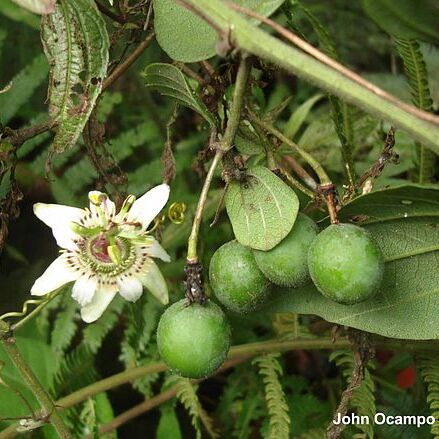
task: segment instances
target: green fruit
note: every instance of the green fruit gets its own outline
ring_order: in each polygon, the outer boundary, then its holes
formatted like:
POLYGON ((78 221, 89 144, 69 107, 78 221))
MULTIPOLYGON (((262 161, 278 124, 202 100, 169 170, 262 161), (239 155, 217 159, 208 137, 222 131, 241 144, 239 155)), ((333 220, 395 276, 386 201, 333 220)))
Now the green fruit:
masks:
POLYGON ((256 263, 251 249, 243 246, 236 241, 232 241, 225 244, 218 249, 213 256, 210 263, 209 275, 212 288, 218 301, 230 310, 239 313, 246 313, 256 309, 265 302, 271 291, 271 284, 259 269, 256 263))
POLYGON ((318 227, 310 218, 303 214, 299 213, 292 229, 288 235, 275 247, 268 251, 253 250, 256 262, 259 268, 268 279, 275 284, 282 286, 299 287, 307 283, 310 279, 307 261, 307 256, 310 245, 317 235, 318 231, 318 227))
POLYGON ((328 298, 342 304, 355 304, 363 301, 374 295, 381 284, 384 268, 384 263, 381 251, 368 232, 363 228, 350 224, 333 224, 321 232, 316 238, 311 245, 308 256, 309 271, 313 282, 321 293, 328 298))
POLYGON ((192 378, 202 378, 210 375, 221 366, 226 358, 230 345, 231 332, 230 327, 225 315, 219 306, 210 301, 203 305, 197 303, 189 304, 187 300, 183 299, 170 306, 163 314, 160 320, 157 331, 157 343, 160 355, 163 360, 171 370, 185 377, 192 378))

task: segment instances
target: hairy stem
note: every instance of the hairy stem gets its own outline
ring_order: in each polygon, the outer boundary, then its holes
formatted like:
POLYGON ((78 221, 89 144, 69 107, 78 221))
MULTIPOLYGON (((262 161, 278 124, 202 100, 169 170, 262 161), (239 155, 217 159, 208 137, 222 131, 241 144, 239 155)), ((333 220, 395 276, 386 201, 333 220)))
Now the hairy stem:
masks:
POLYGON ((42 417, 47 417, 55 429, 60 439, 69 439, 71 436, 62 419, 51 397, 42 386, 34 373, 22 356, 16 345, 15 340, 6 323, 0 321, 0 340, 7 355, 19 372, 21 376, 42 407, 42 417))
MULTIPOLYGON (((210 167, 203 186, 197 206, 190 236, 188 242, 188 249, 187 258, 188 262, 193 263, 197 262, 198 258, 197 250, 198 236, 200 226, 203 212, 207 197, 214 174, 216 168, 224 153, 228 151, 232 146, 240 120, 247 83, 251 68, 251 62, 248 57, 243 56, 240 62, 236 79, 234 92, 229 117, 224 135, 221 140, 219 147, 216 148, 216 153, 210 167)), ((216 141, 216 131, 213 130, 210 141, 211 145, 215 145, 216 141)))
POLYGON ((439 153, 439 118, 405 103, 390 95, 383 90, 368 82, 350 70, 337 63, 314 48, 314 56, 308 54, 277 39, 239 15, 226 4, 217 0, 178 0, 208 22, 220 33, 221 38, 228 38, 240 50, 257 56, 262 59, 273 63, 331 93, 361 108, 367 112, 390 122, 409 133, 415 138, 439 153))

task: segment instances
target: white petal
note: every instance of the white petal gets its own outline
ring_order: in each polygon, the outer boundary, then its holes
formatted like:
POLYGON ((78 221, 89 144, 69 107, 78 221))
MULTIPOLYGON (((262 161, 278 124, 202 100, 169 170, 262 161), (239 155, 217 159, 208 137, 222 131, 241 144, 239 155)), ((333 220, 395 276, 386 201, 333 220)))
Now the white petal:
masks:
POLYGON ((165 305, 169 303, 168 291, 166 282, 161 272, 157 266, 152 260, 148 260, 148 265, 140 279, 142 283, 161 303, 165 305))
POLYGON ((95 276, 91 277, 87 274, 80 277, 75 283, 72 289, 72 298, 76 300, 81 306, 85 306, 91 302, 96 290, 97 286, 97 280, 95 276))
POLYGON ((166 204, 169 197, 170 188, 166 183, 153 188, 147 192, 141 197, 134 202, 127 216, 129 222, 141 222, 143 229, 146 229, 154 218, 156 217, 166 204))
MULTIPOLYGON (((90 191, 89 194, 89 198, 97 201, 100 197, 102 200, 100 205, 107 219, 112 219, 115 214, 115 203, 108 198, 107 194, 97 191, 90 191)), ((98 216, 97 205, 90 201, 90 210, 97 218, 98 216)))
POLYGON ((153 241, 150 246, 149 244, 146 249, 146 253, 151 257, 159 258, 165 262, 170 262, 171 260, 170 256, 169 255, 165 250, 159 243, 158 241, 152 238, 154 240, 153 241))
POLYGON ((98 289, 96 291, 91 302, 87 305, 81 308, 81 316, 83 320, 88 323, 94 322, 101 316, 113 299, 117 293, 117 289, 116 285, 102 286, 98 289))
POLYGON ((36 280, 31 289, 31 294, 40 296, 52 292, 63 285, 75 280, 80 276, 79 272, 72 270, 67 262, 67 254, 63 254, 56 259, 51 264, 40 277, 36 280))
POLYGON ((143 287, 140 281, 134 277, 131 276, 127 277, 121 277, 117 279, 117 284, 119 288, 119 292, 123 298, 131 302, 135 302, 140 298, 143 292, 143 287))
POLYGON ((76 250, 76 245, 73 241, 76 239, 80 238, 71 228, 71 222, 79 222, 79 220, 85 216, 85 210, 74 207, 54 204, 35 203, 33 208, 35 215, 42 221, 51 228, 58 245, 63 248, 71 250, 76 250))

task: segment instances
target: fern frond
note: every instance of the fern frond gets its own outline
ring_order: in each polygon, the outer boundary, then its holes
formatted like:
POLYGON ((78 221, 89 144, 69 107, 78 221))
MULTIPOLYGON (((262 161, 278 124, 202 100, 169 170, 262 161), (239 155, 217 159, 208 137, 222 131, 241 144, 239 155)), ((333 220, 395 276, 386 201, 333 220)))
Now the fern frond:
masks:
POLYGON ((397 51, 404 63, 404 69, 410 86, 413 103, 417 107, 426 111, 431 111, 433 103, 431 96, 428 79, 428 74, 425 62, 419 44, 416 40, 404 39, 395 39, 395 43, 397 51))
POLYGON ((12 88, 6 93, 0 94, 0 109, 1 107, 0 119, 3 124, 7 124, 17 113, 21 106, 29 100, 35 91, 43 82, 47 78, 48 72, 48 66, 46 58, 43 54, 37 56, 16 75, 12 80, 12 88))
POLYGON ((168 378, 167 385, 178 385, 177 397, 191 416, 192 424, 196 431, 196 438, 201 439, 201 427, 200 422, 201 422, 209 436, 213 439, 219 438, 220 436, 214 425, 213 421, 208 414, 202 407, 197 395, 198 386, 196 384, 192 384, 189 379, 174 375, 168 378))
POLYGON ((439 354, 425 354, 420 354, 417 358, 417 362, 428 391, 427 400, 430 406, 431 414, 435 417, 436 421, 431 427, 431 432, 434 438, 435 439, 439 439, 439 422, 436 420, 439 419, 439 354))
MULTIPOLYGON (((413 104, 424 111, 432 111, 433 101, 431 95, 428 79, 428 73, 425 61, 419 44, 416 40, 404 39, 395 39, 395 45, 398 53, 403 60, 405 73, 409 83, 413 104)), ((431 181, 434 176, 436 167, 436 154, 423 146, 419 144, 418 148, 419 166, 419 182, 423 183, 431 181)))
MULTIPOLYGON (((370 362, 364 370, 364 377, 361 385, 354 390, 349 403, 352 408, 356 411, 359 416, 368 416, 369 419, 373 419, 376 411, 374 391, 375 393, 375 386, 372 377, 368 368, 373 368, 373 366, 370 362)), ((344 351, 335 351, 329 356, 330 361, 334 361, 336 364, 342 371, 343 376, 349 385, 351 379, 352 371, 354 367, 354 359, 351 351, 344 351)), ((357 426, 367 437, 372 438, 374 437, 373 426, 372 424, 361 424, 357 426)))
POLYGON ((119 320, 119 316, 126 303, 124 300, 117 296, 111 305, 97 321, 91 324, 87 325, 83 332, 83 340, 82 344, 87 347, 94 355, 100 348, 105 337, 114 327, 119 320))
MULTIPOLYGON (((142 302, 133 306, 127 306, 125 314, 127 320, 127 324, 121 345, 121 353, 119 358, 124 364, 127 369, 133 367, 145 365, 158 359, 158 354, 156 344, 150 343, 151 338, 157 326, 160 312, 160 305, 146 293, 142 298, 142 302)), ((150 374, 133 382, 133 387, 141 392, 147 397, 151 397, 151 385, 158 379, 159 374, 150 374)))
POLYGON ((51 346, 57 354, 61 354, 67 350, 77 330, 78 314, 78 307, 76 302, 67 295, 64 295, 64 308, 57 313, 53 329, 51 335, 51 346))
POLYGON ((259 374, 263 377, 263 381, 265 386, 265 398, 270 419, 269 420, 270 429, 268 438, 277 439, 289 438, 290 428, 290 419, 288 406, 286 402, 285 397, 279 377, 283 373, 282 368, 277 358, 280 354, 272 353, 255 358, 252 363, 257 365, 259 369, 259 374))
MULTIPOLYGON (((329 95, 329 100, 331 108, 331 114, 337 135, 340 141, 343 161, 345 165, 344 167, 348 179, 349 185, 353 187, 355 183, 356 175, 353 159, 354 147, 354 137, 352 108, 336 96, 329 95)), ((289 0, 295 7, 302 12, 312 27, 318 39, 320 47, 324 53, 336 61, 341 61, 334 42, 331 36, 322 24, 314 14, 297 0, 289 0)), ((288 24, 293 23, 293 17, 294 7, 290 13, 288 24)), ((297 29, 297 25, 294 27, 297 29)))
POLYGON ((97 379, 97 374, 94 365, 94 356, 86 346, 80 346, 72 352, 64 357, 63 361, 59 363, 59 367, 54 376, 52 387, 52 393, 58 398, 79 389, 80 388, 90 384, 97 379))

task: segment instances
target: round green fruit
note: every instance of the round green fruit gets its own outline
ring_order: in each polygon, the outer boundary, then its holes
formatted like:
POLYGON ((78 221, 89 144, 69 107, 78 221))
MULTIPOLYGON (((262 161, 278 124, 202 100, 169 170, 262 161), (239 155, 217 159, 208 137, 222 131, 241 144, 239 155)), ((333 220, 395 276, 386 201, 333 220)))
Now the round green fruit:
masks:
POLYGON ((308 262, 311 278, 320 292, 328 298, 342 304, 355 304, 363 301, 373 296, 381 284, 384 268, 384 263, 381 251, 368 232, 363 228, 350 224, 333 224, 321 232, 311 244, 308 255, 308 262))
POLYGON ((251 249, 241 245, 236 241, 232 241, 223 245, 216 251, 211 260, 209 272, 210 282, 216 298, 226 308, 237 313, 246 313, 256 309, 265 302, 271 291, 271 284, 259 269, 256 263, 251 249))
POLYGON ((225 315, 219 306, 210 301, 203 305, 196 303, 191 304, 184 298, 170 306, 163 314, 159 322, 157 333, 157 345, 162 359, 171 370, 185 377, 192 378, 202 378, 210 375, 221 366, 226 358, 230 346, 231 330, 225 315))
POLYGON ((253 250, 256 262, 259 268, 268 279, 275 284, 282 286, 299 287, 305 285, 310 279, 307 261, 307 256, 310 245, 317 235, 318 231, 318 227, 310 218, 303 214, 299 213, 291 231, 279 244, 269 251, 253 250))

